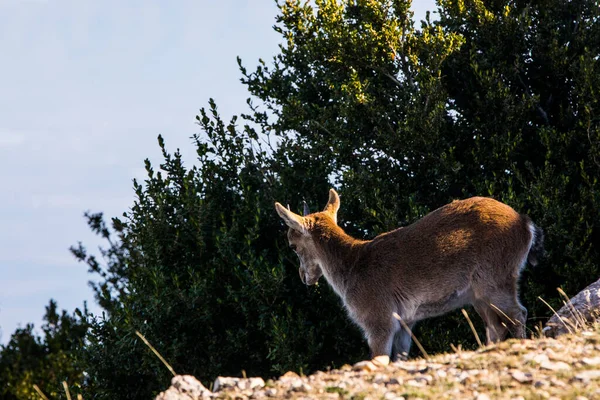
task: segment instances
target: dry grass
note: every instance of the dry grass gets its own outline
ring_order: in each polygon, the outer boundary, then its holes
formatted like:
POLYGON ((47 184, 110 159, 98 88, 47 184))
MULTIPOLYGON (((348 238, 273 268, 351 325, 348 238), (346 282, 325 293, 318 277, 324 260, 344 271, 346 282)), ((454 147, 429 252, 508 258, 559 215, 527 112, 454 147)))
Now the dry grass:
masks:
POLYGON ((149 348, 161 361, 167 368, 172 374, 173 376, 177 376, 173 368, 172 367, 162 356, 149 342, 140 332, 136 330, 135 332, 136 334, 149 348))

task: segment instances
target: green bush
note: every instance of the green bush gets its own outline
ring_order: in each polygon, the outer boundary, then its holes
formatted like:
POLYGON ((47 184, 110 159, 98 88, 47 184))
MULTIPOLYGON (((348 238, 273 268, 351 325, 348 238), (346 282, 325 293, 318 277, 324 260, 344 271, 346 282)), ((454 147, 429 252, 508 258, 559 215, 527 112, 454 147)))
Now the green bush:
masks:
POLYGON ((84 316, 88 310, 76 310, 72 316, 63 311, 59 313, 56 302, 51 300, 46 308, 44 323, 41 327, 43 335, 39 336, 35 333, 33 324, 29 324, 24 328, 17 329, 11 336, 7 344, 0 346, 0 398, 7 400, 38 400, 40 397, 33 387, 34 383, 47 396, 53 399, 66 398, 62 382, 66 382, 73 396, 82 391, 81 387, 84 378, 83 367, 78 358, 88 327, 84 316))

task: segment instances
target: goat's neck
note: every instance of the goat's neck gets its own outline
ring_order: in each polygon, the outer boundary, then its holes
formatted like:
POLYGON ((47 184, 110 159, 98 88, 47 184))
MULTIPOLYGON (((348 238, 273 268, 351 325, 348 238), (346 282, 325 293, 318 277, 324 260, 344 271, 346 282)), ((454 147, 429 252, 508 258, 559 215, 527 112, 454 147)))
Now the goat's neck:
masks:
POLYGON ((331 286, 343 297, 347 280, 352 273, 353 268, 357 261, 364 246, 368 242, 355 239, 348 235, 336 225, 333 229, 329 229, 318 232, 315 239, 318 243, 321 250, 322 265, 323 273, 331 286))

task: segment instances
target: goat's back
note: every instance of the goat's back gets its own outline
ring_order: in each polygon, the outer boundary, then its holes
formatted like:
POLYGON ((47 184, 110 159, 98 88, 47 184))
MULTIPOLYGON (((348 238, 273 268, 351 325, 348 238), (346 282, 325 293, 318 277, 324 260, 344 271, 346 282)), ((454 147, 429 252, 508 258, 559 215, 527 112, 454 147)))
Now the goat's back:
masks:
POLYGON ((512 276, 517 274, 525 260, 531 244, 533 225, 527 217, 519 214, 509 206, 490 198, 474 197, 468 199, 455 201, 437 209, 411 225, 377 236, 366 248, 359 263, 373 269, 370 273, 374 278, 381 273, 380 279, 394 279, 394 275, 403 282, 403 286, 439 285, 449 280, 466 281, 475 272, 512 276))

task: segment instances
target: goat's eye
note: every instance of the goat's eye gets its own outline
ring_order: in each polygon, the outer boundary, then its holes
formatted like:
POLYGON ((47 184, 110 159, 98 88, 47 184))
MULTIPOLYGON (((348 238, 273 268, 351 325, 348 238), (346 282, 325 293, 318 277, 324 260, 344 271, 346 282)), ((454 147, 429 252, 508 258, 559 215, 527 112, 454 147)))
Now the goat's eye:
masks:
POLYGON ((295 251, 297 247, 295 244, 290 244, 290 245, 289 247, 293 250, 295 251))

